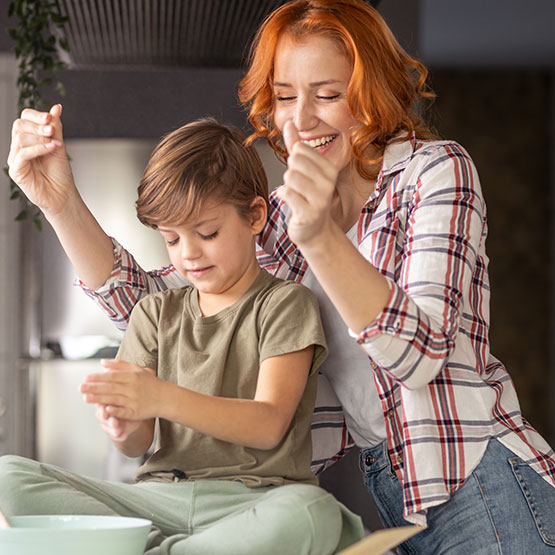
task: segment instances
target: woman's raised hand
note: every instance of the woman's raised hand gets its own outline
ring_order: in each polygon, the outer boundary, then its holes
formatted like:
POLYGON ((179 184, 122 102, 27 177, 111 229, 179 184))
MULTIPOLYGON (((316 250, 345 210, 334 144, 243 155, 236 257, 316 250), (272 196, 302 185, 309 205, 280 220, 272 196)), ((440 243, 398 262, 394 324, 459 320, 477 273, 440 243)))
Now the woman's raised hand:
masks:
POLYGON ((321 232, 332 222, 331 211, 331 204, 336 184, 338 172, 334 165, 318 152, 301 141, 294 123, 289 120, 284 125, 283 134, 285 145, 289 154, 288 159, 288 168, 284 175, 284 186, 277 190, 278 196, 289 205, 292 211, 292 216, 288 224, 288 232, 290 239, 300 247, 307 246, 313 241, 317 241, 321 232))
POLYGON ((62 107, 58 104, 52 107, 49 112, 41 112, 30 109, 23 110, 21 117, 14 122, 12 130, 12 141, 8 158, 9 175, 29 199, 34 204, 47 216, 59 214, 66 204, 69 196, 76 191, 74 182, 63 141, 61 118, 62 107))

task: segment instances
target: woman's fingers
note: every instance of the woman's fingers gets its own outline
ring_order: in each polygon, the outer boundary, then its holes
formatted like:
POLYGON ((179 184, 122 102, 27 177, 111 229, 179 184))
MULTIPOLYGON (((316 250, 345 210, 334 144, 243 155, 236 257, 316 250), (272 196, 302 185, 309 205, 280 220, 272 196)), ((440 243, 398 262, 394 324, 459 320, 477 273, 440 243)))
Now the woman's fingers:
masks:
POLYGON ((311 208, 309 203, 306 198, 292 189, 286 187, 282 187, 277 190, 277 194, 279 198, 288 204, 292 211, 292 218, 297 224, 301 224, 307 221, 307 218, 310 218, 311 214, 311 208))
POLYGON ((314 190, 314 185, 312 178, 308 177, 309 174, 304 173, 292 168, 288 168, 284 174, 283 178, 285 187, 280 189, 279 192, 282 199, 285 200, 284 194, 291 198, 293 192, 307 200, 311 197, 314 190))
POLYGON ((312 165, 308 168, 312 171, 316 168, 324 174, 324 178, 336 180, 337 171, 331 162, 330 162, 315 149, 303 143, 293 122, 289 119, 285 124, 283 130, 283 137, 289 156, 287 161, 289 168, 300 160, 311 161, 312 165))
POLYGON ((322 170, 320 161, 312 157, 310 152, 311 148, 305 145, 300 144, 294 147, 294 154, 290 155, 288 159, 288 168, 312 177, 315 178, 319 174, 323 174, 322 170))
MULTIPOLYGON (((330 187, 333 187, 333 182, 326 175, 319 164, 310 156, 299 148, 295 147, 295 153, 289 157, 288 164, 288 169, 284 175, 284 182, 287 187, 310 199, 312 198, 315 200, 322 196, 326 196, 329 192, 330 187)), ((310 149, 309 146, 304 148, 310 149)))
POLYGON ((284 125, 282 134, 286 148, 289 154, 291 154, 293 147, 295 143, 300 141, 300 137, 296 128, 292 120, 287 120, 284 125))
POLYGON ((289 154, 287 161, 288 168, 284 175, 284 187, 277 190, 277 195, 290 207, 292 215, 288 223, 288 234, 297 245, 305 244, 316 237, 329 217, 329 210, 336 184, 338 170, 327 158, 311 147, 303 142, 293 122, 289 120, 285 124, 282 131, 285 144, 289 154))
MULTIPOLYGON (((305 198, 314 211, 319 211, 325 208, 329 202, 335 187, 335 178, 336 174, 332 172, 334 178, 330 178, 326 170, 322 168, 319 160, 315 160, 311 153, 306 153, 305 149, 311 149, 308 146, 297 143, 294 148, 294 154, 289 157, 287 170, 284 174, 284 183, 288 191, 292 191, 305 198)), ((286 201, 291 207, 295 213, 295 207, 291 202, 286 201)), ((316 153, 316 157, 323 158, 322 156, 316 153)), ((280 197, 285 200, 284 196, 280 197)))
MULTIPOLYGON (((308 171, 312 172, 316 171, 318 176, 335 183, 337 176, 337 171, 334 165, 322 155, 313 148, 299 141, 293 147, 287 162, 289 167, 301 167, 301 163, 307 165, 308 171)), ((309 175, 314 175, 313 173, 309 173, 309 175)))

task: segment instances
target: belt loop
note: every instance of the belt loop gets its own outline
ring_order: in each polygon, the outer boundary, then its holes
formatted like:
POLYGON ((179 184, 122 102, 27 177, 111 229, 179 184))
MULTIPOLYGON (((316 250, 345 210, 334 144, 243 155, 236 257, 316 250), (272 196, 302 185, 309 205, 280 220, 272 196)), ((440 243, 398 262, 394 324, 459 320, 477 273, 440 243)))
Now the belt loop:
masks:
POLYGON ((389 463, 391 467, 391 462, 389 456, 388 444, 387 440, 384 440, 382 443, 382 449, 384 460, 389 462, 389 463))

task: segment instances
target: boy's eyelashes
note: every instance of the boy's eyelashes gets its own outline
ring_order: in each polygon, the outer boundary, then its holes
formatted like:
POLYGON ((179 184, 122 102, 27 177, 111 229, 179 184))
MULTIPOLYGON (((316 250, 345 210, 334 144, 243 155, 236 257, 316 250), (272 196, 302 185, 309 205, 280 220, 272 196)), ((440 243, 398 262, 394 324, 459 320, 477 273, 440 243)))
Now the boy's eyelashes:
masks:
MULTIPOLYGON (((211 240, 216 238, 220 230, 216 230, 215 232, 208 234, 203 234, 199 232, 197 232, 197 233, 201 240, 211 240)), ((179 237, 177 237, 173 239, 166 239, 166 244, 169 246, 173 246, 177 245, 179 241, 179 237)))
POLYGON ((206 235, 199 233, 200 238, 204 240, 210 240, 216 238, 218 234, 218 231, 213 232, 213 233, 206 235))

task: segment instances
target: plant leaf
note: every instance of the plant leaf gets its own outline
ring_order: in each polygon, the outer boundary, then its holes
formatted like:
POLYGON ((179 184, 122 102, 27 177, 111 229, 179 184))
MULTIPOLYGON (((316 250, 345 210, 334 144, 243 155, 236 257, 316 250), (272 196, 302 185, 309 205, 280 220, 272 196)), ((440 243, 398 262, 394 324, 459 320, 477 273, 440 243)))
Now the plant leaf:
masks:
POLYGON ((26 209, 22 209, 15 218, 16 221, 23 221, 27 219, 28 218, 28 214, 26 209))
POLYGON ((55 89, 57 93, 61 96, 65 96, 66 94, 66 90, 64 84, 59 81, 57 81, 55 85, 55 89))
MULTIPOLYGON (((43 95, 43 89, 54 85, 56 92, 62 96, 66 95, 64 85, 56 79, 55 72, 66 68, 67 64, 61 60, 59 48, 69 52, 69 43, 63 34, 63 27, 70 19, 60 13, 58 3, 53 0, 11 0, 8 9, 8 17, 14 17, 14 26, 7 29, 8 36, 15 42, 14 50, 18 63, 18 72, 17 83, 19 112, 26 107, 45 109, 49 105, 43 95), (62 36, 58 37, 52 33, 53 25, 60 29, 62 36), (46 76, 41 73, 51 74, 52 76, 46 76)), ((42 231, 42 212, 30 212, 37 209, 25 197, 17 185, 10 178, 10 200, 23 199, 27 206, 18 213, 15 219, 21 221, 31 217, 38 230, 42 231)), ((4 168, 4 172, 9 176, 8 168, 4 168)))

